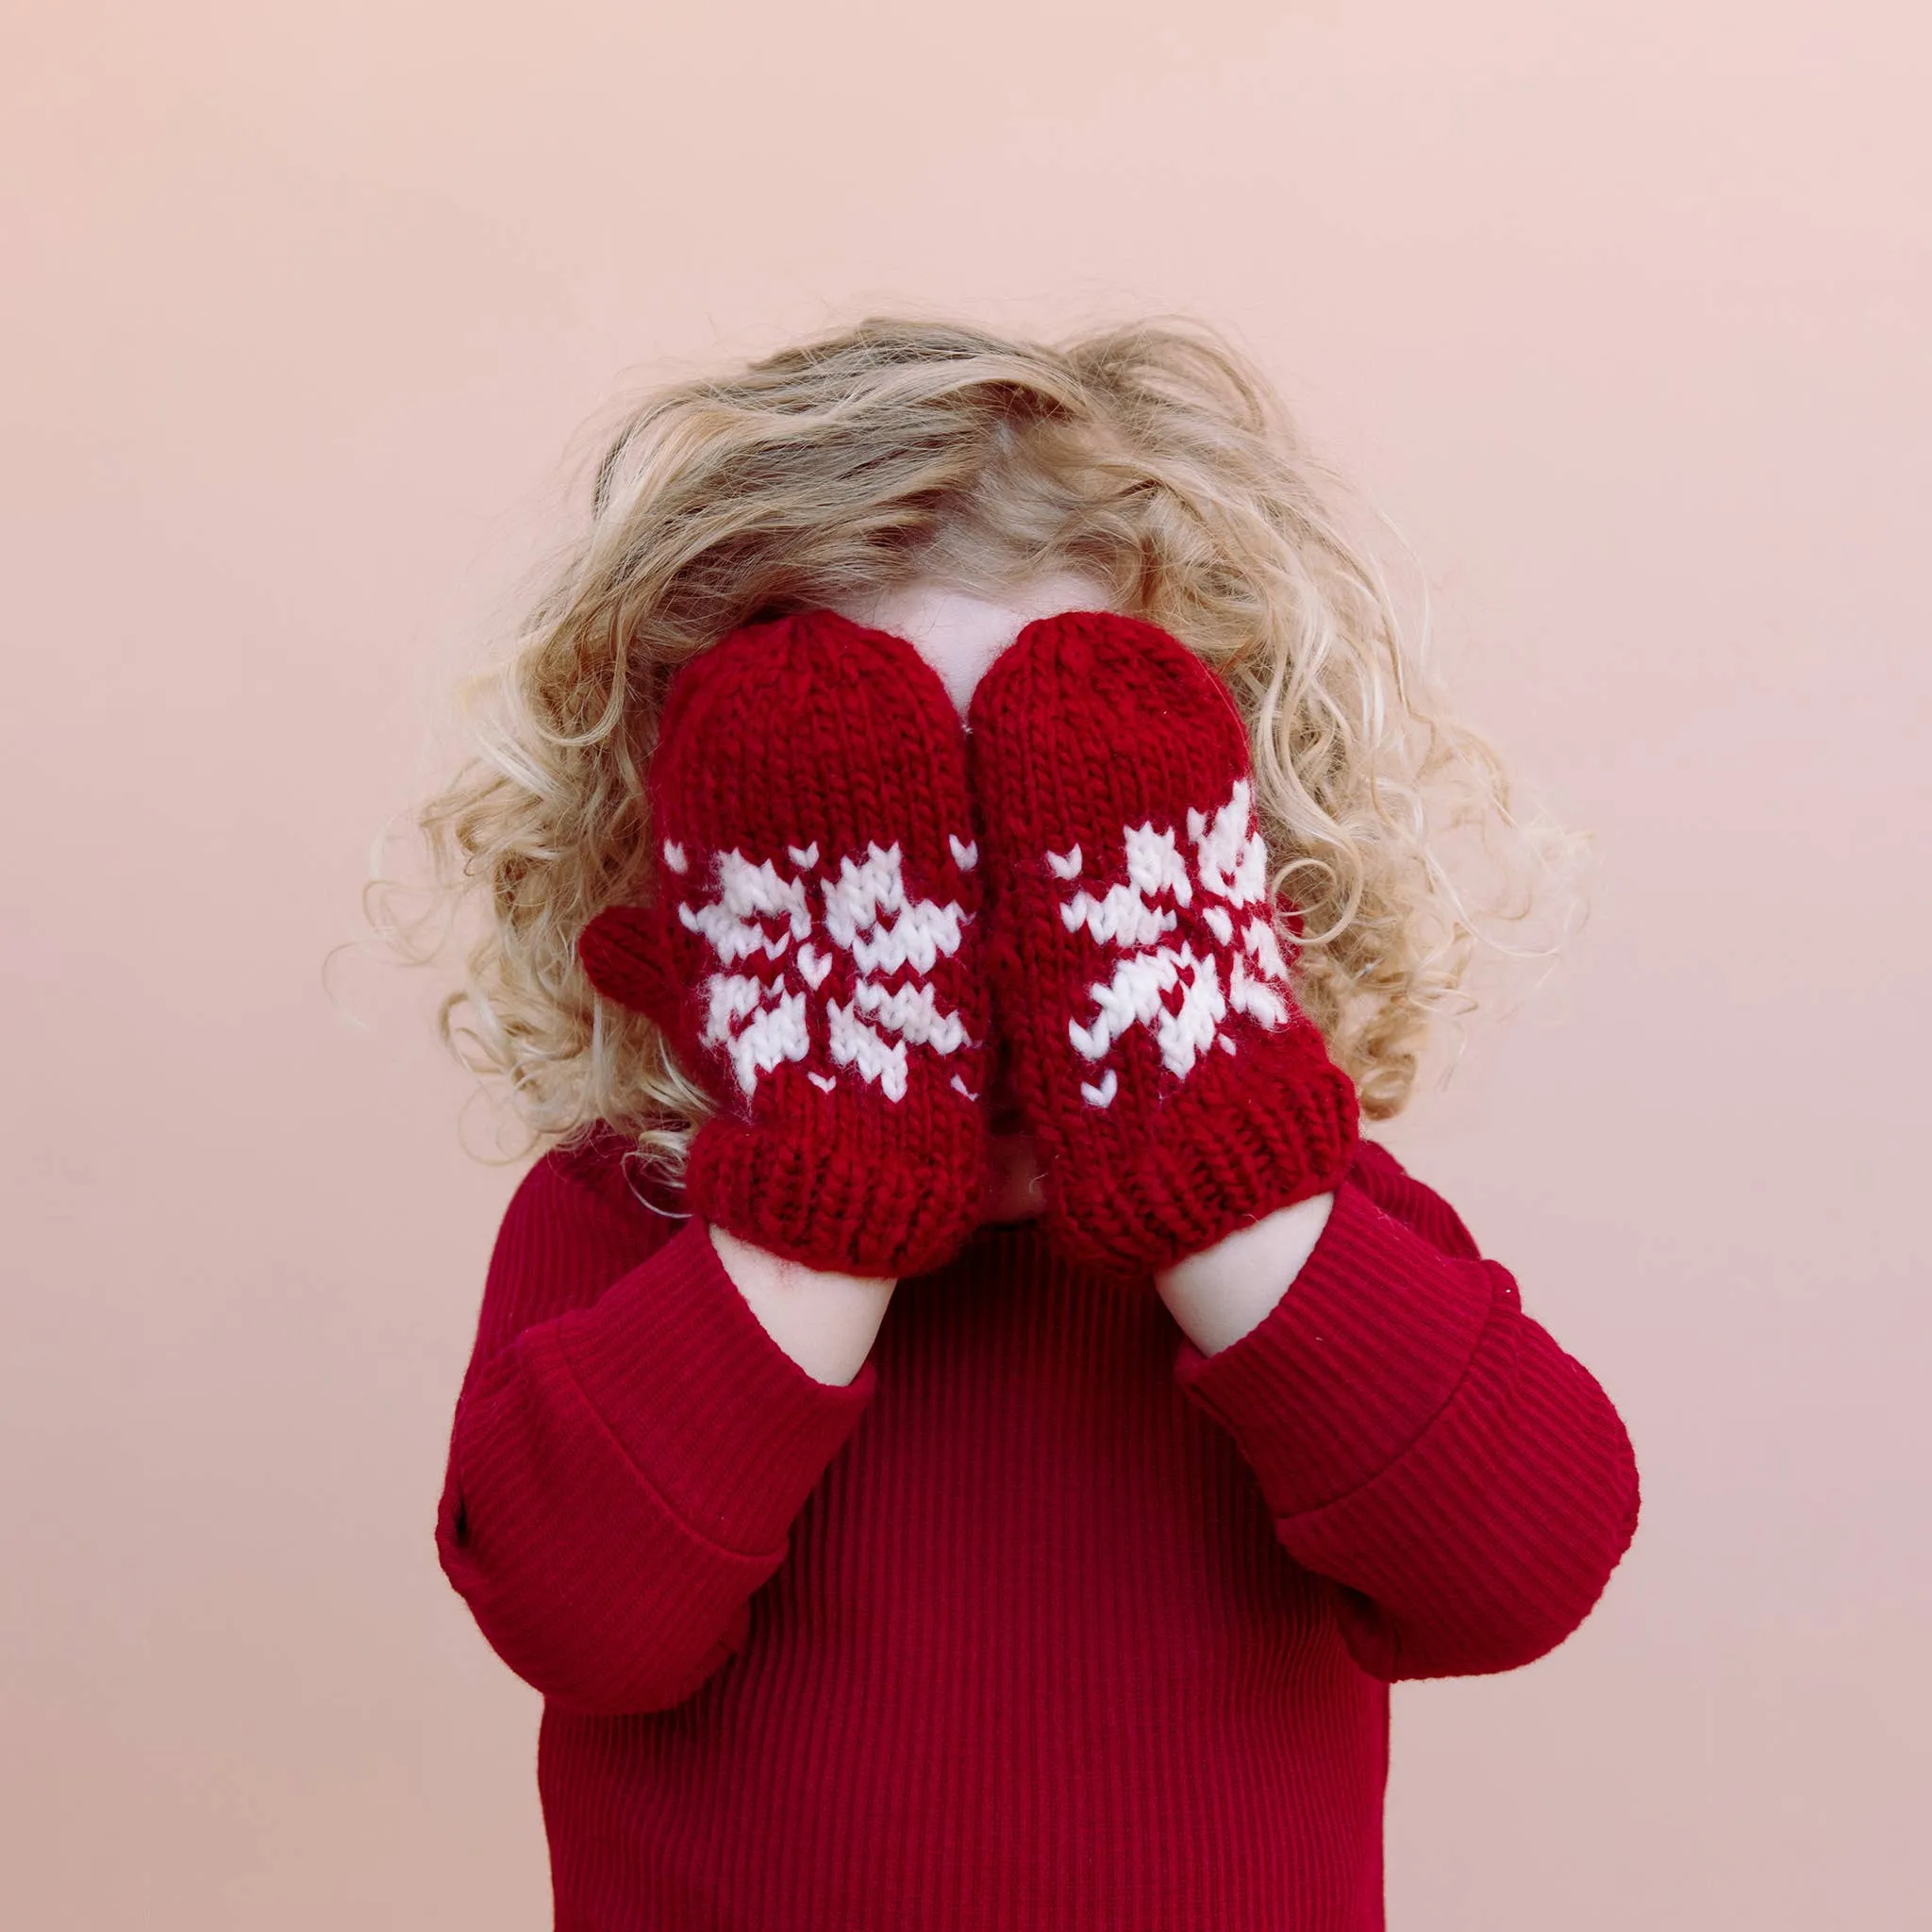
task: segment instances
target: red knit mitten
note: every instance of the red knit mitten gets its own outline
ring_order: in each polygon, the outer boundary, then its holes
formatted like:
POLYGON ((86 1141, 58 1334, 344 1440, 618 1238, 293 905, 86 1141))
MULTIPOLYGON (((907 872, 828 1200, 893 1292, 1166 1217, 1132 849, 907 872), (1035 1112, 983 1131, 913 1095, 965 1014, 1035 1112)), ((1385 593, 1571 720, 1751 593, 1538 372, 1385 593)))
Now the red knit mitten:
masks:
POLYGON ((1163 630, 1106 613, 1070 613, 1031 623, 980 681, 970 708, 970 751, 989 850, 993 990, 1016 1096, 1045 1169, 1049 1217, 1063 1248, 1077 1259, 1139 1273, 1166 1266, 1273 1211, 1334 1187, 1350 1163, 1357 1122, 1354 1088, 1295 1001, 1274 921, 1255 813, 1246 732, 1225 688, 1199 659, 1163 630))
POLYGON ((978 881, 962 728, 940 678, 906 641, 821 611, 741 629, 681 669, 672 683, 648 778, 653 844, 645 904, 608 908, 581 935, 578 957, 600 992, 658 1021, 680 1064, 706 1086, 721 1109, 693 1139, 685 1190, 694 1211, 759 1246, 819 1268, 875 1275, 919 1273, 946 1258, 976 1224, 985 1181, 986 1136, 980 1095, 989 1014, 977 924, 978 881))

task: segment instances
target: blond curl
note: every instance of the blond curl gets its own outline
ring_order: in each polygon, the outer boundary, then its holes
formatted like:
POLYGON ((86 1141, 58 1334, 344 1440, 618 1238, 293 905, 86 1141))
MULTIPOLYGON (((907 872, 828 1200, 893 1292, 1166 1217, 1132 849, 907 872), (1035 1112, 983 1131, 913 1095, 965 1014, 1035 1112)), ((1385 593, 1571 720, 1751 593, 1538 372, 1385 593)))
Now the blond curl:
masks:
POLYGON ((587 528, 557 569, 508 658, 467 689, 474 758, 416 816, 445 906, 479 912, 461 987, 442 1006, 442 1035, 476 1072, 499 1077, 534 1135, 556 1141, 608 1121, 674 1173, 707 1104, 648 1021, 598 998, 576 963, 575 939, 600 908, 636 894, 648 835, 644 781, 667 681, 678 666, 736 626, 764 615, 855 601, 921 577, 990 592, 1065 571, 1108 587, 1114 606, 1169 629, 1217 670, 1247 717, 1274 888, 1303 911, 1300 991, 1372 1119, 1393 1116, 1409 1099, 1434 1023, 1470 1008, 1470 960, 1483 940, 1564 890, 1547 861, 1557 838, 1516 819, 1503 771, 1484 741, 1447 719, 1403 629, 1350 494, 1311 454, 1264 379, 1219 338, 1194 325, 1143 323, 1047 345, 1007 340, 976 326, 886 318, 786 350, 734 374, 667 386, 628 413, 597 467, 587 528), (1486 854, 1481 905, 1444 857, 1465 845, 1486 854))

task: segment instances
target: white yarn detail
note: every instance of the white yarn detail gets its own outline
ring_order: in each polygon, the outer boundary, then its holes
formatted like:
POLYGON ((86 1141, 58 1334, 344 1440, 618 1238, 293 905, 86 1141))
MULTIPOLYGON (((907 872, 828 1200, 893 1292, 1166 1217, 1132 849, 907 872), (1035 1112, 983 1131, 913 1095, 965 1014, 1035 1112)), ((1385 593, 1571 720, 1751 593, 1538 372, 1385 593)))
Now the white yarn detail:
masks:
POLYGON ((895 1102, 904 1099, 908 1085, 908 1054, 904 1041, 889 1043, 856 1013, 856 1002, 842 1006, 836 1002, 827 1003, 830 1053, 836 1065, 854 1067, 864 1081, 877 1083, 888 1099, 895 1102))
POLYGON ((1186 862, 1177 850, 1175 836, 1172 829, 1158 830, 1149 823, 1137 827, 1124 829, 1126 866, 1130 882, 1144 896, 1165 890, 1172 891, 1180 907, 1191 905, 1192 888, 1186 862))
MULTIPOLYGON (((908 891, 899 845, 841 858, 826 877, 817 842, 784 848, 798 875, 785 876, 769 859, 755 865, 738 850, 715 854, 710 864, 712 897, 677 905, 679 923, 704 939, 723 969, 705 981, 703 1044, 724 1052, 740 1089, 753 1094, 760 1078, 784 1064, 808 1059, 818 1041, 837 1073, 806 1072, 814 1088, 831 1093, 847 1069, 897 1103, 908 1091, 909 1050, 925 1049, 944 1058, 973 1045, 959 1013, 942 1008, 928 974, 958 951, 969 916, 958 903, 921 899, 908 891), (825 991, 840 951, 851 957, 854 975, 842 1000, 825 991)), ((963 871, 977 863, 976 846, 952 839, 953 857, 963 871)), ((685 849, 666 841, 665 864, 675 874, 690 870, 685 849)))
POLYGON ((708 1021, 702 1037, 705 1045, 724 1047, 741 1089, 748 1094, 756 1091, 758 1076, 785 1062, 803 1060, 810 1051, 805 995, 784 992, 782 980, 768 983, 748 975, 719 974, 707 981, 708 1021))
MULTIPOLYGON (((1291 1024, 1293 1017, 1289 973, 1269 916, 1266 848, 1257 824, 1250 783, 1241 778, 1225 802, 1210 811, 1190 807, 1186 814, 1189 858, 1174 829, 1150 824, 1122 827, 1125 876, 1098 894, 1079 887, 1059 907, 1063 925, 1109 950, 1105 977, 1089 986, 1090 1013, 1068 1020, 1068 1041, 1082 1060, 1103 1063, 1131 1028, 1143 1027, 1154 1037, 1164 1069, 1183 1080, 1210 1047, 1237 1054, 1238 1040, 1223 1028, 1230 1014, 1243 1015, 1270 1031, 1291 1024), (1233 909, 1261 908, 1238 924, 1233 909)), ((1098 1108, 1110 1105, 1118 1090, 1114 1068, 1105 1067, 1097 1081, 1079 1083, 1083 1100, 1098 1108)), ((1046 853, 1048 868, 1064 880, 1078 876, 1082 858, 1076 845, 1070 854, 1046 853)))
POLYGON ((1240 907, 1263 901, 1267 895, 1265 844, 1255 823, 1251 787, 1245 778, 1235 782, 1230 797, 1208 821, 1207 815, 1191 808, 1188 813, 1189 838, 1197 849, 1196 863, 1203 889, 1240 907))
POLYGON ((781 879, 769 859, 755 867, 736 850, 716 855, 716 897, 696 907, 680 902, 677 915, 686 928, 702 934, 725 966, 760 953, 774 960, 783 955, 793 939, 803 941, 812 928, 803 879, 781 879), (782 920, 789 929, 768 937, 760 921, 782 920))
POLYGON ((1096 942, 1134 948, 1149 946, 1175 928, 1178 920, 1174 912, 1147 905, 1141 894, 1132 886, 1115 884, 1099 900, 1083 891, 1060 906, 1060 915, 1067 931, 1077 931, 1084 925, 1096 942))
POLYGON ((976 841, 962 841, 955 836, 948 834, 948 841, 955 862, 962 872, 971 871, 976 866, 978 856, 976 841))
POLYGON ((852 1006, 866 1014, 879 1028, 895 1033, 909 1043, 928 1045, 941 1055, 950 1055, 969 1043, 963 1024, 957 1013, 939 1011, 936 990, 929 984, 908 983, 891 991, 871 979, 859 979, 855 983, 852 1006))
POLYGON ((1289 1006, 1282 994, 1251 974, 1244 960, 1237 958, 1232 966, 1228 994, 1229 1005, 1236 1010, 1245 1012, 1272 1031, 1286 1024, 1290 1016, 1289 1006))
POLYGON ((955 1074, 949 1083, 951 1089, 958 1092, 971 1104, 976 1104, 979 1097, 976 1093, 968 1088, 963 1080, 958 1074, 955 1074))
POLYGON ((1154 1033, 1165 1067, 1181 1078, 1191 1072, 1198 1054, 1212 1044, 1228 1007, 1214 958, 1202 958, 1185 941, 1177 947, 1161 945, 1120 959, 1109 980, 1088 989, 1098 1013, 1089 1026, 1069 1021, 1069 1037, 1076 1051, 1089 1060, 1101 1060, 1131 1027, 1141 1024, 1154 1033), (1182 996, 1177 1009, 1170 1009, 1165 996, 1178 989, 1182 996))
POLYGON ((1289 971, 1280 951, 1277 937, 1271 924, 1263 917, 1249 921, 1244 936, 1244 949, 1257 962, 1262 972, 1284 984, 1289 982, 1289 971))
POLYGON ((1150 946, 1177 925, 1176 912, 1148 904, 1151 897, 1166 892, 1182 908, 1192 904, 1193 888, 1172 829, 1158 830, 1151 824, 1123 829, 1127 881, 1111 885, 1100 898, 1082 889, 1061 906, 1061 919, 1070 932, 1084 924, 1096 942, 1137 948, 1150 946))
POLYGON ((1114 1070, 1108 1069, 1098 1085, 1082 1082, 1080 1088, 1081 1095, 1090 1105, 1103 1108, 1109 1106, 1115 1097, 1118 1090, 1118 1079, 1114 1070))
POLYGON ((824 887, 825 930, 835 944, 850 952, 862 974, 890 973, 908 966, 922 975, 932 973, 940 957, 951 957, 958 951, 966 914, 956 902, 941 906, 933 901, 910 898, 904 884, 901 850, 896 843, 885 851, 872 844, 864 860, 841 858, 839 875, 824 887))

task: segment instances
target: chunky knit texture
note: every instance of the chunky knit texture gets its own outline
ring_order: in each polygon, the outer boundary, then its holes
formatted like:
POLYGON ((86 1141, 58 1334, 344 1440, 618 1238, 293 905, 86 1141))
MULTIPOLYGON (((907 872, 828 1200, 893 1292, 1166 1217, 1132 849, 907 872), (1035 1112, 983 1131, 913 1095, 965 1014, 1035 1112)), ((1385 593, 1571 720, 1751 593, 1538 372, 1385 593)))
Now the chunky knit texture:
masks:
POLYGON ((1309 1262, 1256 1330, 1209 1358, 1187 1344, 1157 1298, 1070 1264, 1035 1226, 980 1230, 943 1271, 900 1283, 870 1361, 849 1388, 818 1384, 774 1346, 723 1271, 705 1232, 631 1196, 614 1134, 535 1166, 502 1225, 457 1420, 438 1539, 444 1568, 501 1657, 546 1697, 537 1762, 561 1932, 1367 1932, 1383 1925, 1381 1825, 1391 1680, 1511 1669, 1549 1650, 1585 1617, 1631 1535, 1639 1499, 1628 1440, 1602 1390, 1522 1308, 1510 1274, 1479 1256, 1456 1214, 1374 1144, 1363 1144, 1309 1262))
POLYGON ((1347 1169, 1357 1132, 1354 1090, 1296 1003, 1273 909, 1244 729, 1226 690, 1185 646, 1151 625, 1107 613, 1069 613, 1032 623, 981 680, 969 709, 974 783, 983 811, 995 907, 990 955, 1001 1033, 1010 1045, 1013 1091, 1043 1158, 1052 1224, 1074 1257, 1132 1272, 1171 1263, 1281 1208, 1328 1190, 1347 1169))
POLYGON ((888 1276, 932 1267, 957 1248, 976 1217, 985 1182, 986 1140, 981 1097, 989 1013, 977 927, 977 860, 960 723, 941 681, 908 643, 822 610, 741 630, 685 666, 673 680, 648 779, 653 836, 645 904, 608 908, 581 936, 579 958, 605 995, 647 1013, 664 1028, 679 1063, 706 1081, 721 1111, 694 1138, 687 1186, 691 1204, 712 1222, 773 1252, 825 1269, 888 1276))

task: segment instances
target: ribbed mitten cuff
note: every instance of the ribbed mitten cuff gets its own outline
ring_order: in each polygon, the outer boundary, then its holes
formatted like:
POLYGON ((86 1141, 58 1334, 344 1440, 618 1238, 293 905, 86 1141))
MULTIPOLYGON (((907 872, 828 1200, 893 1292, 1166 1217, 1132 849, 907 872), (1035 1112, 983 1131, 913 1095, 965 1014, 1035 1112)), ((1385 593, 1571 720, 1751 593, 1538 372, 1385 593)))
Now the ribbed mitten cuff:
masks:
POLYGON ((786 1132, 774 1131, 769 1121, 752 1128, 730 1117, 706 1123, 692 1144, 686 1175, 685 1199, 705 1219, 774 1254, 820 1269, 877 1277, 911 1276, 938 1267, 959 1248, 977 1221, 986 1156, 983 1126, 976 1113, 943 1112, 926 1120, 917 1152, 905 1147, 891 1123, 861 1136, 820 1108, 804 1110, 786 1132))

